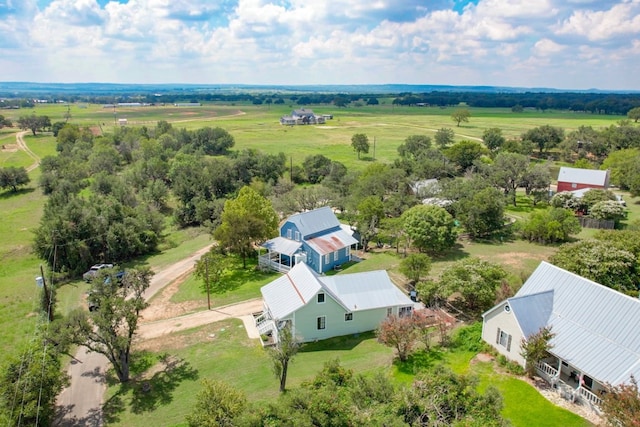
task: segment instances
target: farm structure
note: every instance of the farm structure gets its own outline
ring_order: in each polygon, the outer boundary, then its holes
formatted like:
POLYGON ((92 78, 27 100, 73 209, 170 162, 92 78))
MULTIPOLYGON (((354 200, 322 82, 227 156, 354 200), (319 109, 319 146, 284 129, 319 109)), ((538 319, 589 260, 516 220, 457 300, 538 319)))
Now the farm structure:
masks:
POLYGON ((282 116, 280 119, 280 125, 296 125, 319 124, 324 124, 327 117, 333 117, 326 115, 317 115, 311 110, 305 109, 301 109, 293 110, 289 116, 282 116))
POLYGON ((610 170, 596 170, 584 169, 565 167, 561 167, 558 176, 557 192, 572 191, 588 188, 593 189, 607 189, 609 186, 610 170))

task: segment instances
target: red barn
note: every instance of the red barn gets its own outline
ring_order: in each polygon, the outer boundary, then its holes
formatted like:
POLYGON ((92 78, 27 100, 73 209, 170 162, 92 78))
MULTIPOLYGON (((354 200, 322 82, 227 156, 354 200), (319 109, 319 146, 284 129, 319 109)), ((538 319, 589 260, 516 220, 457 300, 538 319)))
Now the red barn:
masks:
POLYGON ((598 170, 584 169, 565 167, 561 167, 559 173, 558 177, 557 192, 571 191, 588 188, 601 189, 607 189, 609 185, 610 170, 598 170))

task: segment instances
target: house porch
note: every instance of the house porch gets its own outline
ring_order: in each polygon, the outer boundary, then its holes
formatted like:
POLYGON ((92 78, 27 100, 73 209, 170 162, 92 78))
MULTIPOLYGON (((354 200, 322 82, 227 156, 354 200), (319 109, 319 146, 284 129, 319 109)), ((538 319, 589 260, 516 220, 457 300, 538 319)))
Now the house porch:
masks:
POLYGON ((281 253, 269 251, 265 254, 259 255, 258 258, 258 268, 265 270, 273 270, 282 273, 286 273, 293 267, 292 258, 290 257, 283 257, 281 253))
POLYGON ((537 374, 551 385, 563 398, 591 407, 595 412, 600 412, 599 408, 602 401, 600 396, 605 391, 605 387, 568 363, 553 356, 539 362, 536 366, 536 370, 537 374))

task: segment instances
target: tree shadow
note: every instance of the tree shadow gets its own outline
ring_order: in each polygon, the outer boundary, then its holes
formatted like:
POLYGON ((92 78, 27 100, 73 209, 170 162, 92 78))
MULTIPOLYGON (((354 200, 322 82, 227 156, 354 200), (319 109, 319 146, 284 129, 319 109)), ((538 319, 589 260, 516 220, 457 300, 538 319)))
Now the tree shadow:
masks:
POLYGON ((106 424, 120 421, 119 415, 125 411, 129 405, 131 413, 138 414, 155 411, 158 407, 170 404, 173 400, 173 394, 176 388, 184 381, 196 381, 199 377, 198 371, 187 362, 180 358, 170 356, 165 354, 161 356, 158 364, 150 369, 152 375, 147 371, 147 379, 141 376, 119 386, 118 391, 103 404, 103 417, 106 424))
POLYGON ((372 331, 362 333, 346 335, 319 341, 307 343, 301 347, 300 352, 302 353, 326 351, 351 350, 364 341, 375 338, 375 333, 372 331))
POLYGON ((102 424, 102 412, 98 409, 91 409, 86 417, 79 418, 75 416, 70 417, 69 414, 72 412, 75 405, 66 405, 56 407, 56 414, 52 425, 59 427, 74 427, 78 426, 95 427, 100 427, 102 424))
POLYGON ((30 187, 26 188, 20 188, 15 191, 8 189, 4 191, 0 192, 0 199, 4 200, 9 199, 34 192, 36 188, 30 187))
MULTIPOLYGON (((271 277, 279 277, 278 273, 271 271, 263 271, 257 268, 242 268, 241 260, 237 265, 232 259, 230 267, 223 272, 219 281, 220 282, 213 286, 212 293, 217 294, 221 294, 238 289, 239 288, 246 283, 259 281, 271 277)), ((202 285, 203 291, 207 291, 202 285)))
POLYGON ((414 375, 422 371, 431 369, 444 360, 444 352, 439 348, 433 348, 429 350, 420 350, 415 352, 408 356, 406 361, 400 361, 399 359, 395 359, 393 363, 400 372, 411 375, 414 375))
POLYGON ((163 369, 153 374, 151 378, 147 380, 139 380, 134 383, 132 390, 131 409, 133 413, 140 413, 153 411, 159 406, 163 406, 172 402, 173 398, 173 392, 182 381, 189 380, 196 381, 199 377, 198 371, 191 366, 188 362, 176 357, 164 356, 161 361, 163 369))

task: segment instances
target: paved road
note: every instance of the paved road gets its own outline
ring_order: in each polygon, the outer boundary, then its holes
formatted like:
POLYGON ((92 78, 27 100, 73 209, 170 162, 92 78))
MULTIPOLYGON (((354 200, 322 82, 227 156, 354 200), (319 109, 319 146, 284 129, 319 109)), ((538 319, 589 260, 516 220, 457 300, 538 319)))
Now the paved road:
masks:
MULTIPOLYGON (((58 425, 66 427, 78 426, 97 427, 102 425, 101 407, 105 390, 104 375, 108 367, 108 360, 101 354, 87 352, 84 347, 80 347, 75 354, 75 359, 70 364, 67 371, 70 377, 70 386, 64 389, 58 397, 59 417, 58 425)), ((196 261, 209 250, 210 244, 186 258, 174 264, 155 272, 150 285, 143 297, 148 300, 165 286, 192 269, 196 261)))

